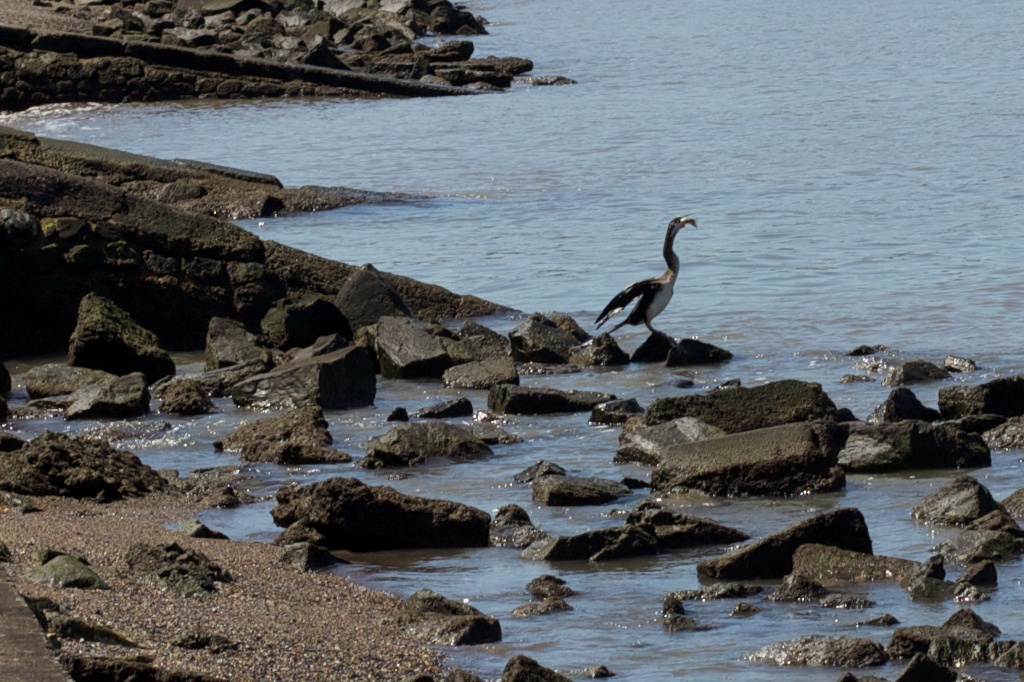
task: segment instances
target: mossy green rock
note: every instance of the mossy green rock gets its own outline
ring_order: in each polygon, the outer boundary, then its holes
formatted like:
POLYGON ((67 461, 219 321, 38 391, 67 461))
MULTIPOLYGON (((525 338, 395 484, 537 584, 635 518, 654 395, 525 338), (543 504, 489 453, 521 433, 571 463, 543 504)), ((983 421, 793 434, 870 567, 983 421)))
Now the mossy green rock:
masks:
POLYGON ((106 589, 106 585, 95 571, 79 559, 70 555, 58 555, 41 566, 30 569, 28 576, 32 580, 45 583, 64 588, 95 589, 106 589))

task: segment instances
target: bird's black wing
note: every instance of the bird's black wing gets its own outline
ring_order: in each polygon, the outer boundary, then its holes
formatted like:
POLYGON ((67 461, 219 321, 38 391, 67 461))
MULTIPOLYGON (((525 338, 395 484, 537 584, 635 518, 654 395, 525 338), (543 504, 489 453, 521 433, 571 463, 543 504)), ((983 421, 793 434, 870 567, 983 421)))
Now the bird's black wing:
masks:
POLYGON ((646 295, 653 295, 659 285, 656 280, 652 278, 639 281, 632 284, 615 296, 607 305, 597 318, 595 323, 598 328, 612 316, 623 310, 630 302, 639 297, 646 295))

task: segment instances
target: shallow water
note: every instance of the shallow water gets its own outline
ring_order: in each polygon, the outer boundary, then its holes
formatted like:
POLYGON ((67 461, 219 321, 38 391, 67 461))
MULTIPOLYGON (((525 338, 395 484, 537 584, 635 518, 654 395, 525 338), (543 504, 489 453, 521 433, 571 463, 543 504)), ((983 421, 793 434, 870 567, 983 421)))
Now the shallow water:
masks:
MULTIPOLYGON (((491 35, 476 40, 478 54, 529 55, 538 74, 562 74, 580 81, 569 88, 516 87, 507 94, 423 101, 318 101, 59 107, 4 117, 3 122, 42 133, 164 157, 192 158, 275 174, 287 184, 339 185, 426 195, 425 201, 403 206, 367 206, 243 224, 261 236, 349 263, 367 263, 529 311, 564 310, 587 326, 611 296, 628 282, 661 272, 660 244, 666 222, 680 212, 696 216, 701 227, 681 233, 677 246, 684 265, 676 296, 657 324, 676 336, 695 336, 729 349, 737 357, 723 366, 677 370, 639 366, 552 377, 523 377, 528 385, 607 390, 647 405, 656 397, 698 391, 735 377, 748 386, 783 377, 819 381, 835 402, 863 417, 889 392, 878 383, 839 384, 841 375, 865 370, 844 352, 865 342, 898 349, 887 361, 918 356, 939 363, 948 352, 976 359, 980 371, 948 381, 974 383, 1024 371, 1020 316, 1024 303, 1019 212, 1024 196, 1024 92, 1016 65, 1024 62, 1024 5, 1012 2, 865 2, 844 6, 790 2, 593 3, 520 1, 469 4, 492 21, 491 35), (694 389, 673 388, 675 374, 693 376, 694 389)), ((838 670, 774 668, 741 657, 771 642, 813 633, 856 634, 888 643, 891 628, 852 628, 852 623, 889 611, 905 624, 941 623, 957 606, 911 603, 896 586, 857 588, 879 604, 863 613, 774 604, 750 619, 729 618, 733 602, 687 605, 699 623, 720 626, 708 632, 666 634, 656 618, 666 591, 697 586, 694 563, 721 551, 713 547, 604 566, 528 563, 510 549, 359 554, 338 572, 405 596, 424 586, 470 602, 503 621, 503 643, 454 651, 453 661, 493 678, 517 651, 570 674, 603 662, 625 680, 836 680, 838 670), (511 619, 530 579, 544 572, 559 574, 580 592, 572 612, 524 620, 511 619)), ((343 474, 414 493, 463 501, 490 511, 518 503, 549 533, 564 534, 622 523, 608 512, 630 506, 640 494, 609 508, 537 508, 512 476, 542 457, 589 476, 648 476, 644 467, 612 464, 618 432, 574 416, 511 418, 508 427, 526 442, 497 447, 490 461, 414 469, 403 480, 347 466, 260 469, 266 489, 343 474)), ((850 477, 846 492, 786 500, 673 498, 679 507, 760 536, 827 509, 854 505, 864 512, 877 552, 921 560, 952 531, 912 523, 908 509, 950 476, 949 472, 850 477)), ((212 450, 212 440, 253 416, 221 403, 222 413, 174 427, 158 440, 130 444, 152 466, 185 469, 233 462, 212 450)), ((375 407, 327 414, 338 447, 358 457, 396 405, 414 409, 454 394, 438 384, 381 380, 375 407)), ((973 607, 1012 639, 1024 638, 1021 562, 999 564, 1000 585, 992 600, 973 607)), ((268 540, 276 534, 264 502, 242 510, 208 512, 203 520, 234 537, 268 540)), ((1019 451, 993 453, 993 468, 973 472, 999 499, 1024 485, 1019 451)), ((924 403, 934 406, 940 382, 913 387, 924 403)), ((1006 671, 971 667, 980 680, 1018 679, 1006 671)), ((483 322, 505 333, 518 321, 501 316, 483 322)), ((617 338, 632 350, 644 335, 624 330, 617 338)), ((484 393, 468 392, 478 410, 486 405, 484 393)), ((27 428, 73 428, 56 421, 27 428)), ((876 673, 893 678, 899 669, 889 665, 876 673)))

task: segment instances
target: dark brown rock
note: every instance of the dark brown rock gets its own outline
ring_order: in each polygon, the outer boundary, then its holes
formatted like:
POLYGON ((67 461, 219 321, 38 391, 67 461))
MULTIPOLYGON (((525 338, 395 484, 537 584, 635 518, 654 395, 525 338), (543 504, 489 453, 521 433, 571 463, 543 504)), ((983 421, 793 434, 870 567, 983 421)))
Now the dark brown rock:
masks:
POLYGON ((280 300, 267 312, 260 323, 263 332, 268 341, 273 347, 285 350, 310 346, 320 337, 335 334, 347 339, 353 339, 353 331, 348 321, 332 303, 318 296, 309 294, 280 300))
POLYGON ((876 473, 907 469, 968 468, 990 466, 991 458, 988 447, 978 434, 968 433, 949 423, 930 424, 922 421, 908 420, 900 422, 872 424, 853 422, 846 425, 849 433, 844 448, 839 454, 839 463, 847 472, 876 473))
POLYGON ((431 645, 454 646, 481 644, 501 641, 502 635, 500 623, 492 617, 486 616, 474 607, 468 604, 448 599, 430 590, 424 589, 416 592, 407 599, 403 606, 400 618, 404 625, 405 631, 418 641, 431 645))
POLYGON ((589 477, 581 477, 562 475, 546 475, 535 478, 531 483, 534 502, 550 506, 578 506, 607 504, 632 493, 628 487, 616 481, 589 477))
POLYGON ((474 415, 474 410, 472 404, 468 398, 463 397, 459 397, 422 408, 412 415, 417 418, 442 419, 461 417, 470 417, 474 415))
POLYGON ((938 401, 941 414, 946 419, 955 419, 970 415, 983 414, 995 414, 1007 417, 1024 416, 1024 376, 1002 377, 977 386, 949 386, 940 388, 938 401))
POLYGON ((502 673, 501 682, 572 682, 571 678, 565 676, 541 665, 536 660, 520 654, 518 654, 509 659, 502 673))
POLYGON ((375 324, 384 316, 412 317, 412 313, 398 291, 385 275, 369 263, 354 271, 345 281, 334 300, 334 304, 348 319, 354 329, 375 324))
POLYGON ((599 404, 615 399, 615 395, 586 391, 562 391, 557 389, 524 387, 511 384, 493 385, 488 394, 488 409, 499 413, 520 414, 548 414, 564 412, 577 412, 590 411, 599 404))
POLYGON ((288 408, 317 405, 325 409, 343 409, 372 405, 376 394, 376 378, 372 360, 367 349, 360 346, 351 346, 335 352, 304 359, 297 359, 279 366, 268 372, 250 377, 231 387, 231 398, 237 405, 266 409, 288 408))
POLYGON ((635 398, 620 400, 615 400, 600 404, 594 407, 591 413, 590 422, 594 424, 623 424, 631 417, 635 417, 644 413, 643 409, 635 398))
POLYGON ((882 383, 883 387, 902 386, 907 384, 941 380, 949 377, 949 371, 930 362, 922 360, 909 360, 889 369, 882 383))
POLYGON ((393 466, 413 466, 421 464, 432 458, 440 457, 458 462, 475 460, 490 456, 493 452, 484 442, 462 427, 444 422, 416 422, 399 424, 384 434, 370 439, 366 449, 366 455, 359 465, 366 468, 379 468, 393 466))
POLYGON ((620 527, 585 532, 575 536, 564 536, 537 541, 523 551, 522 556, 527 559, 553 561, 573 561, 586 560, 596 562, 657 554, 657 539, 645 529, 637 526, 620 527))
POLYGON ((220 449, 239 452, 244 462, 269 462, 285 465, 335 463, 351 461, 352 456, 331 447, 333 440, 321 408, 314 405, 286 411, 279 415, 260 419, 246 424, 214 443, 220 449))
POLYGON ((580 346, 571 347, 568 359, 569 364, 581 366, 621 366, 629 363, 629 357, 618 345, 610 333, 606 333, 598 336, 580 346))
POLYGON ((423 322, 412 318, 385 316, 378 321, 375 337, 375 349, 382 375, 389 378, 411 379, 428 378, 441 378, 446 370, 454 365, 454 362, 439 340, 423 322))
POLYGON ((212 317, 206 334, 205 359, 206 370, 210 370, 253 363, 262 365, 262 371, 269 369, 273 364, 270 350, 261 345, 255 335, 247 331, 241 323, 221 317, 212 317))
POLYGON ((206 414, 213 412, 213 403, 208 393, 194 379, 179 377, 171 381, 161 389, 159 396, 161 403, 159 409, 160 413, 166 413, 192 416, 193 415, 206 414))
POLYGON ((998 505, 986 487, 970 476, 958 476, 949 483, 924 498, 913 507, 911 513, 914 518, 924 522, 946 525, 965 525, 982 517, 998 509, 998 505))
POLYGON ((575 324, 569 325, 535 312, 525 321, 509 333, 509 337, 513 359, 518 362, 533 362, 555 364, 570 362, 574 349, 589 339, 588 335, 575 324))
POLYGON ((937 410, 924 406, 910 389, 904 387, 900 387, 891 391, 885 402, 878 406, 867 419, 868 422, 895 422, 908 419, 932 422, 940 420, 940 414, 937 410))
POLYGON ((66 420, 108 418, 122 419, 140 417, 149 412, 150 395, 144 375, 140 372, 117 377, 108 383, 88 385, 75 391, 70 397, 70 401, 64 414, 66 420))
POLYGON ((106 384, 118 376, 108 372, 81 367, 53 364, 48 364, 33 368, 24 374, 25 387, 30 397, 34 399, 63 395, 68 395, 83 387, 93 384, 106 384))
POLYGON ((546 599, 554 597, 563 598, 573 596, 577 593, 568 586, 565 580, 556 576, 545 574, 530 581, 526 587, 528 593, 536 599, 546 599))
POLYGON ((690 338, 683 338, 670 348, 665 361, 666 367, 676 367, 715 364, 726 362, 733 357, 731 352, 705 342, 690 338))
POLYGON ((915 561, 843 549, 830 545, 811 543, 806 543, 799 546, 792 555, 792 571, 827 584, 851 582, 856 583, 894 580, 900 581, 913 575, 921 569, 921 564, 915 561))
POLYGON ((626 524, 645 526, 654 531, 660 549, 676 549, 709 544, 730 544, 750 539, 747 534, 736 529, 730 528, 709 520, 683 514, 669 510, 653 500, 646 500, 637 504, 627 517, 626 524))

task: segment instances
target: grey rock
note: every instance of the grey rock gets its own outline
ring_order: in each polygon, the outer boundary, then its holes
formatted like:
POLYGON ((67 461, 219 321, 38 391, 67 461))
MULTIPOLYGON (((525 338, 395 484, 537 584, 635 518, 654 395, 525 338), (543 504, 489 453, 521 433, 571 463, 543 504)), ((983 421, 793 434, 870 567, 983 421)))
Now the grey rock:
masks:
POLYGON ((827 595, 828 591, 819 583, 809 578, 794 572, 784 578, 782 584, 766 597, 767 601, 778 602, 817 602, 827 595))
POLYGON ((910 389, 904 387, 900 387, 893 390, 884 402, 876 408, 866 420, 871 423, 884 422, 895 422, 908 419, 932 422, 939 420, 941 415, 937 410, 924 406, 910 389))
POLYGON ((966 565, 987 559, 994 561, 1007 560, 1024 553, 1024 540, 1008 532, 995 530, 980 530, 966 529, 958 535, 938 545, 937 549, 948 561, 962 565, 966 565))
POLYGON ((535 527, 526 511, 517 505, 502 506, 496 513, 490 528, 490 545, 497 547, 509 547, 522 549, 537 541, 548 537, 545 532, 535 527))
POLYGON ((994 414, 1006 417, 1024 416, 1024 376, 1010 376, 996 379, 977 386, 947 386, 940 388, 938 402, 940 411, 944 419, 956 419, 970 415, 985 414, 994 414))
POLYGON ((914 420, 908 420, 895 423, 871 424, 856 422, 846 424, 849 434, 844 447, 839 454, 839 463, 847 472, 876 473, 896 471, 905 469, 968 468, 990 466, 991 459, 988 447, 979 435, 965 432, 953 424, 945 423, 932 424, 914 420))
POLYGON ((46 364, 29 370, 24 376, 25 387, 30 398, 34 399, 71 394, 78 389, 95 384, 105 384, 115 379, 117 375, 101 370, 55 364, 46 364))
POLYGON ((581 477, 562 475, 547 475, 536 478, 532 481, 532 491, 534 502, 549 506, 579 506, 607 504, 632 493, 628 487, 616 481, 590 477, 581 477))
POLYGON ((580 412, 592 410, 596 405, 616 399, 614 395, 587 391, 564 391, 547 388, 532 388, 509 384, 499 384, 491 387, 488 394, 488 409, 498 413, 521 414, 548 414, 566 412, 580 412))
POLYGON ((210 413, 214 411, 213 403, 209 395, 195 379, 184 377, 177 377, 169 382, 161 390, 158 397, 162 400, 158 411, 165 413, 184 415, 190 416, 210 413))
POLYGON ((509 354, 510 344, 508 338, 472 320, 467 320, 456 334, 444 334, 439 337, 440 342, 455 363, 483 362, 484 361, 505 358, 511 360, 509 354))
POLYGON ((253 363, 260 365, 263 372, 273 366, 271 351, 258 343, 258 336, 247 331, 241 323, 221 317, 212 317, 207 332, 205 350, 205 368, 211 370, 253 363))
POLYGON ((996 585, 998 583, 997 572, 995 565, 991 560, 985 559, 968 565, 964 572, 957 579, 957 583, 965 583, 970 585, 987 587, 996 585))
POLYGON ((657 554, 657 538, 646 530, 638 526, 626 526, 584 532, 578 535, 550 538, 533 543, 521 553, 524 558, 535 560, 558 561, 574 561, 587 560, 597 562, 657 554))
POLYGON ((292 565, 298 570, 304 572, 313 571, 341 563, 347 563, 335 556, 325 549, 317 545, 306 542, 298 542, 283 547, 279 558, 280 562, 292 565))
POLYGON ((283 412, 278 415, 264 418, 245 424, 213 444, 219 449, 239 453, 244 462, 269 462, 284 465, 335 463, 352 461, 351 455, 332 448, 333 438, 328 430, 328 424, 319 406, 308 406, 283 412))
POLYGON ((422 589, 410 596, 403 605, 400 618, 405 627, 405 631, 414 639, 425 644, 447 646, 457 646, 489 643, 501 641, 502 635, 500 623, 492 617, 487 616, 468 604, 448 599, 430 590, 422 589))
POLYGON ((894 682, 956 682, 961 679, 957 672, 940 664, 933 658, 924 653, 916 653, 894 682))
POLYGON ((1024 449, 1024 415, 1007 419, 999 425, 983 432, 983 437, 990 448, 1003 450, 1014 449, 1024 449))
POLYGON ((544 574, 528 582, 526 588, 528 593, 536 599, 542 600, 555 597, 560 598, 570 597, 576 595, 576 592, 568 585, 564 579, 548 574, 544 574))
POLYGON ((519 385, 520 378, 514 362, 509 356, 503 356, 477 361, 473 361, 445 369, 441 377, 446 387, 457 388, 486 390, 498 384, 512 384, 519 385))
POLYGON ((231 582, 233 579, 229 572, 213 562, 203 553, 193 550, 186 550, 175 543, 160 545, 151 545, 144 543, 137 543, 128 550, 125 560, 131 572, 151 581, 165 586, 181 596, 188 597, 198 596, 214 591, 218 582, 231 582))
POLYGON ((1014 492, 1001 502, 1002 507, 1011 515, 1016 518, 1024 518, 1024 487, 1014 492))
POLYGON ((473 435, 482 440, 488 445, 501 444, 509 444, 523 442, 521 437, 506 430, 489 421, 483 420, 478 421, 474 421, 468 426, 469 430, 473 435))
POLYGON ((313 294, 298 297, 281 299, 267 312, 261 321, 261 328, 268 341, 273 347, 283 350, 311 346, 319 337, 336 334, 348 339, 353 339, 353 331, 347 319, 332 303, 313 294))
POLYGON ((539 313, 535 313, 509 333, 509 337, 513 359, 518 362, 533 362, 553 364, 569 363, 573 353, 573 349, 588 340, 589 336, 575 325, 549 318, 539 313))
POLYGON ((769 645, 746 656, 748 660, 787 666, 797 665, 832 666, 847 668, 857 668, 883 665, 889 660, 882 645, 872 640, 845 636, 829 637, 822 635, 809 635, 796 639, 769 645))
POLYGON ((412 313, 394 285, 379 271, 372 264, 366 264, 352 273, 345 281, 334 300, 334 304, 348 319, 353 328, 376 324, 383 316, 404 317, 413 317, 412 313))
POLYGON ((137 372, 116 378, 107 384, 89 385, 76 391, 71 395, 69 404, 65 411, 65 420, 109 418, 122 419, 143 416, 149 412, 150 395, 144 374, 137 372))
POLYGON ((764 587, 755 585, 749 586, 734 582, 728 583, 715 583, 708 587, 673 592, 669 594, 678 600, 693 601, 704 601, 720 599, 735 599, 748 597, 759 594, 763 591, 764 587))
POLYGON ((677 549, 710 544, 730 544, 750 539, 747 534, 736 529, 730 528, 709 520, 683 514, 666 509, 659 503, 652 500, 646 500, 637 504, 627 517, 626 524, 644 526, 653 530, 660 549, 677 549))
POLYGON ((904 362, 897 366, 890 368, 881 384, 887 387, 941 380, 949 377, 949 371, 945 369, 927 361, 917 359, 904 362))
POLYGON ((379 468, 393 466, 412 466, 421 464, 432 458, 446 458, 456 462, 471 461, 490 456, 494 452, 484 442, 462 427, 444 422, 416 422, 399 424, 384 434, 370 439, 366 449, 366 455, 359 465, 366 468, 379 468))
POLYGON ((976 371, 977 367, 976 363, 971 359, 951 355, 947 355, 944 360, 943 364, 944 368, 951 372, 971 372, 976 371))
POLYGON ((50 559, 43 565, 29 569, 28 576, 31 580, 63 588, 92 589, 106 589, 107 585, 94 570, 80 559, 71 555, 61 554, 50 559))
POLYGON ((378 320, 375 341, 375 348, 382 375, 389 378, 411 379, 428 378, 441 378, 446 370, 455 364, 437 336, 432 334, 427 324, 411 318, 386 316, 378 320))
POLYGON ((514 481, 518 483, 531 483, 535 480, 541 477, 550 475, 563 476, 567 475, 567 471, 561 466, 556 463, 550 462, 546 460, 538 460, 536 463, 514 476, 514 481))
POLYGON ((183 523, 179 529, 179 531, 191 537, 198 538, 228 540, 228 536, 220 532, 210 528, 197 519, 183 523))
POLYGON ((913 575, 922 568, 920 563, 906 559, 876 555, 868 553, 843 549, 834 546, 814 543, 807 543, 799 546, 792 555, 792 572, 826 583, 846 582, 857 583, 864 583, 886 581, 900 581, 913 575))
POLYGON ((653 465, 660 464, 679 445, 723 437, 727 432, 691 417, 683 417, 648 427, 641 421, 631 422, 625 426, 619 438, 619 446, 614 459, 616 463, 634 462, 653 465))
POLYGON ((250 377, 231 387, 231 398, 237 405, 265 409, 292 408, 316 404, 325 409, 343 409, 372 405, 376 394, 376 378, 372 359, 367 349, 360 346, 350 346, 342 350, 308 359, 296 360, 279 366, 268 372, 250 377))
POLYGON ((643 409, 635 398, 615 400, 599 404, 592 409, 590 422, 594 424, 624 424, 629 418, 644 414, 643 409))
POLYGON ((916 504, 911 511, 913 517, 921 521, 943 525, 965 525, 989 513, 998 509, 998 505, 986 487, 970 476, 958 476, 949 483, 929 495, 916 504))
POLYGON ((629 363, 629 357, 618 345, 610 333, 605 333, 580 346, 575 346, 570 349, 568 360, 570 364, 587 367, 592 366, 621 366, 629 363))
POLYGON ((733 354, 712 344, 689 338, 682 338, 670 349, 665 360, 665 367, 675 367, 701 365, 716 364, 722 363, 732 359, 733 354))
POLYGON ((548 597, 540 601, 530 602, 517 607, 511 612, 512 617, 517 618, 526 618, 573 610, 572 606, 562 598, 558 597, 548 597))
POLYGON ((473 416, 474 412, 472 404, 468 398, 463 397, 459 397, 423 408, 415 412, 413 416, 418 418, 441 419, 460 417, 469 417, 473 416))

